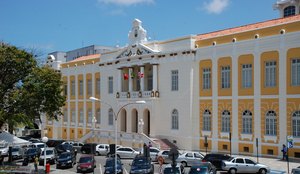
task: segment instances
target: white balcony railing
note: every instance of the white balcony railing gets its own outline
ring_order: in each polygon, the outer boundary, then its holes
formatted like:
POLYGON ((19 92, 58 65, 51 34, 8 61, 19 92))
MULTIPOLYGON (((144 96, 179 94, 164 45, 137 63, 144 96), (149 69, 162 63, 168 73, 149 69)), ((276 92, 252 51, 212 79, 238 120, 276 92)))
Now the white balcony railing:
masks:
POLYGON ((127 98, 158 98, 159 96, 159 91, 133 91, 129 92, 130 91, 126 92, 117 92, 116 97, 117 98, 122 98, 120 99, 127 98))

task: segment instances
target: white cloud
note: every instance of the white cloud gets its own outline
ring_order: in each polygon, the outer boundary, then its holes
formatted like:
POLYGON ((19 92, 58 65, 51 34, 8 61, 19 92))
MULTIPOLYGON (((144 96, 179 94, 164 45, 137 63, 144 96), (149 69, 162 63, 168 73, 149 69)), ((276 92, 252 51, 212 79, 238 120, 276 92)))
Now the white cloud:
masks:
POLYGON ((150 4, 154 3, 154 0, 98 0, 100 3, 111 4, 119 5, 124 6, 128 6, 138 4, 150 4))
POLYGON ((229 4, 229 0, 210 0, 210 2, 209 3, 205 2, 204 5, 205 10, 209 13, 218 14, 222 13, 229 4))

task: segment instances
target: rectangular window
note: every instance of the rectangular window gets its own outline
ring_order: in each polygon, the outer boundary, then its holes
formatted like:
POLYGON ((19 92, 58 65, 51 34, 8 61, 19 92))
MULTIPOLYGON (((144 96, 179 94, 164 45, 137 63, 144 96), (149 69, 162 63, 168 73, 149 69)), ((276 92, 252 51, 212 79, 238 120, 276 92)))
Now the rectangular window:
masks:
POLYGON ((147 90, 150 91, 153 89, 153 78, 152 74, 149 74, 147 77, 147 90))
POLYGON ((111 94, 113 93, 113 77, 111 76, 109 77, 108 78, 108 93, 111 94))
POLYGON ((83 93, 83 80, 79 80, 79 95, 81 95, 82 97, 83 93))
POLYGON ((243 64, 242 67, 242 88, 251 88, 252 86, 252 64, 243 64))
POLYGON ((99 109, 97 109, 96 116, 97 124, 100 124, 101 122, 101 110, 99 109))
POLYGON ((171 90, 174 91, 178 91, 178 70, 172 70, 171 73, 171 90))
POLYGON ((68 85, 66 84, 64 84, 64 95, 67 96, 68 92, 68 85))
POLYGON ((97 78, 96 81, 96 95, 100 95, 100 78, 97 78))
POLYGON ((77 122, 75 121, 76 117, 75 119, 76 116, 76 114, 75 110, 72 110, 71 113, 71 122, 77 122))
POLYGON ((82 108, 80 111, 79 122, 82 123, 84 122, 84 113, 82 108))
POLYGON ((92 123, 92 110, 90 108, 88 111, 88 123, 92 123))
POLYGON ((292 63, 291 68, 292 66, 291 70, 292 68, 291 73, 291 80, 292 86, 300 86, 300 58, 296 58, 298 59, 292 59, 292 63))
POLYGON ((275 87, 276 85, 276 61, 268 61, 270 62, 265 62, 265 87, 275 87))
POLYGON ((64 109, 64 113, 63 120, 64 122, 68 122, 68 110, 66 109, 64 109))
POLYGON ((73 79, 71 82, 71 95, 74 96, 75 94, 75 81, 73 79))
POLYGON ((93 80, 89 79, 87 81, 87 93, 90 97, 92 94, 92 81, 93 80))
POLYGON ((221 84, 222 82, 221 87, 223 89, 230 88, 230 66, 225 66, 221 67, 221 81, 222 79, 221 84))
POLYGON ((210 68, 204 68, 203 71, 203 89, 211 89, 211 72, 210 68))

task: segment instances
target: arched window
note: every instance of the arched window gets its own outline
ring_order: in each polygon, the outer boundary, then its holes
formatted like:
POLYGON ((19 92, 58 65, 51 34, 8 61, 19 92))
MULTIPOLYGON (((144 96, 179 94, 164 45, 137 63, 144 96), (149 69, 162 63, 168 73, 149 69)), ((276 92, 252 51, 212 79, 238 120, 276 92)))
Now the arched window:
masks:
POLYGON ((108 125, 113 125, 114 116, 113 111, 112 109, 109 109, 108 114, 108 125))
POLYGON ((295 15, 296 10, 295 6, 289 6, 285 8, 284 11, 284 17, 286 17, 290 16, 295 15))
POLYGON ((224 110, 222 113, 222 130, 220 131, 225 132, 230 132, 230 112, 228 110, 224 110))
POLYGON ((268 135, 273 135, 271 136, 277 135, 277 120, 275 111, 269 111, 266 113, 265 124, 265 134, 268 135))
POLYGON ((249 134, 253 133, 252 132, 252 114, 249 110, 245 110, 243 113, 242 118, 242 122, 243 126, 242 133, 249 134))
POLYGON ((172 126, 171 124, 172 129, 178 130, 179 129, 179 125, 178 112, 175 108, 172 112, 172 116, 171 114, 172 120, 172 126))
POLYGON ((205 110, 203 114, 203 130, 206 131, 211 131, 211 112, 209 110, 205 110))
POLYGON ((295 112, 294 112, 292 116, 292 126, 293 136, 298 137, 300 137, 300 110, 299 110, 295 112))

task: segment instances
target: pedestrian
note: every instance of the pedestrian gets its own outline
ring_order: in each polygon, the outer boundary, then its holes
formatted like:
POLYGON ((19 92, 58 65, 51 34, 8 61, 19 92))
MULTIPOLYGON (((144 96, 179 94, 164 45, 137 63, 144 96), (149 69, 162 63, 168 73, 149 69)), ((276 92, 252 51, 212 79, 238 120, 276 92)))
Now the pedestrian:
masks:
POLYGON ((282 145, 282 151, 281 149, 282 155, 283 153, 282 160, 283 160, 287 159, 287 155, 286 157, 287 153, 287 148, 285 144, 282 145))
POLYGON ((148 145, 149 148, 152 147, 152 143, 150 141, 148 145))
POLYGON ((36 155, 34 159, 34 167, 36 172, 38 172, 38 167, 39 159, 37 155, 36 155))

